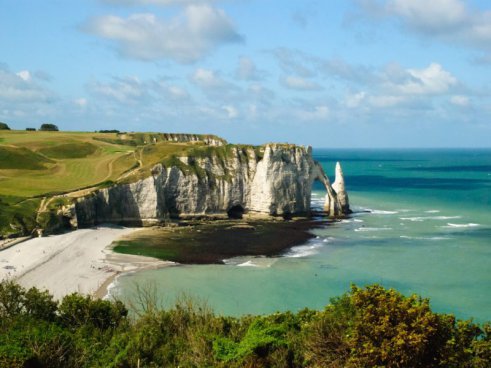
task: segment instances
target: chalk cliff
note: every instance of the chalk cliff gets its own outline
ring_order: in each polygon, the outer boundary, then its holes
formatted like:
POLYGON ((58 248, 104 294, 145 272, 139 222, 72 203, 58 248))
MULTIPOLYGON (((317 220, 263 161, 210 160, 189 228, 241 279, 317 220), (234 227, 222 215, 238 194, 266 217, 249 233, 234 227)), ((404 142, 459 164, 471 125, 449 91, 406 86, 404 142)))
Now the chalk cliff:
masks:
POLYGON ((259 147, 237 146, 211 147, 206 154, 186 157, 180 157, 171 164, 165 163, 155 165, 147 178, 132 183, 120 184, 98 190, 89 196, 79 199, 74 206, 79 228, 100 223, 117 223, 141 225, 160 223, 169 218, 179 217, 227 214, 232 217, 239 216, 243 213, 282 216, 308 213, 310 209, 311 192, 313 181, 318 180, 323 183, 327 190, 325 210, 330 216, 341 216, 349 212, 348 198, 345 191, 341 168, 337 166, 337 187, 332 187, 320 164, 313 160, 311 148, 284 144, 269 144, 259 147))

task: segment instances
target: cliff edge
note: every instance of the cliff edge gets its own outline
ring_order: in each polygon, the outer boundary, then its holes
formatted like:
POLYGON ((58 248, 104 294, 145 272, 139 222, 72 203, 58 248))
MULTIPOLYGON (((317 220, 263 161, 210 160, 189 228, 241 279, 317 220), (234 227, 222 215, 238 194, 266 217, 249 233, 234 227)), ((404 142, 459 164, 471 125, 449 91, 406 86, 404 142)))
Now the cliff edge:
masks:
POLYGON ((343 185, 332 187, 320 164, 312 159, 312 148, 286 144, 268 144, 260 147, 233 145, 217 146, 191 152, 155 165, 145 178, 129 183, 122 183, 98 190, 76 201, 74 211, 78 227, 87 227, 102 223, 112 223, 138 225, 149 225, 162 223, 171 218, 194 217, 210 215, 227 215, 231 217, 240 217, 245 213, 288 217, 293 215, 310 213, 310 206, 312 185, 315 180, 322 182, 326 188, 325 211, 331 217, 342 216, 349 213, 349 202, 343 185))

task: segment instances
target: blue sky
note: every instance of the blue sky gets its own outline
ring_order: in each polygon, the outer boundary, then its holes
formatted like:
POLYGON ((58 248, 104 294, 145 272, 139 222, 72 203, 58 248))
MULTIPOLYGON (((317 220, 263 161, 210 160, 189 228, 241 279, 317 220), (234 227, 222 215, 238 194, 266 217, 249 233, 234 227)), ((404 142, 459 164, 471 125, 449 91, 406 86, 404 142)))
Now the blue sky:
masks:
POLYGON ((147 131, 213 133, 237 143, 289 142, 324 147, 491 147, 491 4, 487 1, 429 0, 273 0, 70 0, 0 0, 0 120, 17 129, 36 127, 45 122, 55 123, 63 130, 81 130, 118 129, 124 131, 147 131))

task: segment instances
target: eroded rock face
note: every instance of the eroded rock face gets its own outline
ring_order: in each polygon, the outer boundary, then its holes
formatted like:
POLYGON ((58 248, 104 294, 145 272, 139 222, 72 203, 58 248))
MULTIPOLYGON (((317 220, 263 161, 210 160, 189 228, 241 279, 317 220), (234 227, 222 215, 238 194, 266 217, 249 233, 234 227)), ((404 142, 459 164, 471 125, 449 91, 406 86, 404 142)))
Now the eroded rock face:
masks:
POLYGON ((180 157, 182 165, 169 167, 158 164, 152 170, 152 174, 147 178, 131 184, 122 184, 99 190, 92 195, 78 200, 76 204, 76 213, 79 226, 91 226, 98 223, 119 223, 139 225, 155 224, 164 221, 170 217, 224 214, 231 210, 252 213, 283 216, 306 213, 310 211, 311 190, 314 180, 320 180, 325 186, 327 191, 325 209, 330 216, 339 216, 349 212, 349 207, 345 190, 343 202, 331 185, 321 166, 313 160, 311 148, 280 144, 267 144, 260 153, 252 148, 233 147, 226 158, 210 155, 210 157, 180 157))
POLYGON ((338 200, 341 207, 341 212, 346 213, 350 213, 349 204, 349 200, 347 192, 345 188, 345 184, 343 172, 341 166, 339 162, 337 162, 335 172, 335 180, 332 186, 337 195, 338 200))

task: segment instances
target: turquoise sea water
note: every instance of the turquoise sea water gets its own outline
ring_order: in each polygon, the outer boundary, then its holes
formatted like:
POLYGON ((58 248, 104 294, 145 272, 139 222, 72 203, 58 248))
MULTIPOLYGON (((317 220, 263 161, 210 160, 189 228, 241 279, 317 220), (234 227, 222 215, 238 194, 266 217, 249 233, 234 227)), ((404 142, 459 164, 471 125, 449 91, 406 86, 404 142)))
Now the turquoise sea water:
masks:
MULTIPOLYGON (((316 238, 275 258, 245 257, 229 260, 226 265, 182 266, 142 272, 121 276, 111 292, 123 298, 130 298, 135 289, 135 283, 155 285, 165 304, 170 304, 179 294, 186 293, 203 299, 219 313, 234 315, 249 313, 268 313, 278 310, 297 310, 304 307, 321 308, 328 303, 329 298, 340 295, 348 290, 352 282, 361 285, 376 283, 397 289, 405 294, 417 293, 430 298, 433 309, 439 312, 453 313, 461 318, 473 317, 480 322, 491 319, 491 150, 328 150, 318 149, 314 151, 315 159, 321 162, 329 176, 333 174, 336 160, 341 161, 352 208, 355 212, 350 218, 335 222, 324 228, 315 230, 316 238)), ((320 186, 314 185, 313 206, 321 206, 324 193, 320 186)))

